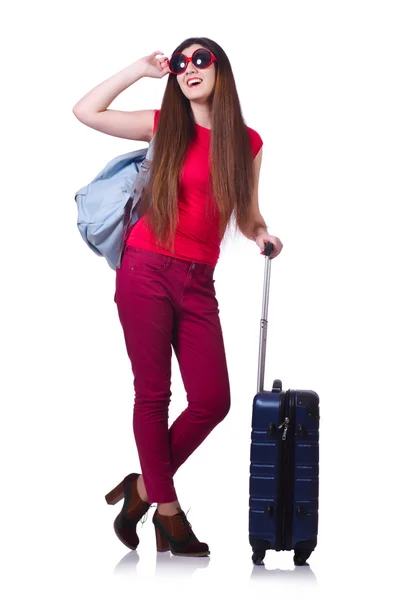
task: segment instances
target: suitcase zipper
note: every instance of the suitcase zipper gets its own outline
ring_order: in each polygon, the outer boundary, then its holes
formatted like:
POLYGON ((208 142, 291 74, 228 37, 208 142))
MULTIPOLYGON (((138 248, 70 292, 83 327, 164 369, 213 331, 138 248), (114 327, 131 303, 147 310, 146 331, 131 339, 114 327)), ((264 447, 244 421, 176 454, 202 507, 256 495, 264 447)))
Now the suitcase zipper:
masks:
POLYGON ((287 489, 288 471, 287 462, 288 464, 287 443, 287 435, 289 423, 289 392, 287 392, 285 398, 285 402, 284 411, 285 409, 284 423, 280 426, 284 428, 281 441, 282 447, 282 455, 283 459, 282 464, 282 470, 281 474, 282 480, 281 505, 281 551, 286 549, 285 543, 286 511, 287 489))
POLYGON ((295 393, 289 390, 288 397, 286 404, 286 409, 288 416, 288 424, 290 428, 289 435, 285 437, 284 446, 285 463, 284 482, 284 515, 283 538, 282 542, 284 550, 291 550, 292 540, 293 512, 294 471, 295 440, 293 433, 295 429, 295 393))
POLYGON ((286 440, 287 432, 289 425, 289 418, 287 417, 285 417, 285 419, 283 423, 277 428, 282 429, 280 428, 284 427, 284 430, 282 436, 282 440, 286 440))
POLYGON ((279 454, 279 474, 278 515, 277 532, 276 549, 281 550, 287 550, 291 544, 292 531, 292 504, 293 482, 293 460, 294 440, 291 431, 295 419, 294 402, 294 395, 288 391, 285 394, 280 406, 280 416, 284 419, 277 429, 283 429, 281 440, 281 446, 279 454))
POLYGON ((278 430, 284 427, 284 430, 281 438, 278 442, 279 447, 278 458, 278 466, 277 470, 278 476, 278 487, 276 512, 277 516, 276 539, 275 550, 278 551, 283 549, 283 526, 284 520, 283 516, 284 512, 284 493, 285 451, 284 453, 285 441, 282 439, 287 436, 289 422, 286 413, 286 400, 289 392, 281 392, 280 397, 279 415, 283 422, 278 426, 278 430))

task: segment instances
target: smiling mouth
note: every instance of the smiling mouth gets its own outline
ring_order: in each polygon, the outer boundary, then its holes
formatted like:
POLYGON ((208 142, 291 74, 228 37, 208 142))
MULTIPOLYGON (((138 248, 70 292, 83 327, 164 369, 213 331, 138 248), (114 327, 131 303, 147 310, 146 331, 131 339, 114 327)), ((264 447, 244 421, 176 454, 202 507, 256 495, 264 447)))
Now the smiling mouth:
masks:
POLYGON ((197 78, 197 80, 193 80, 193 82, 192 83, 188 82, 187 85, 187 87, 191 88, 196 87, 202 83, 202 79, 200 82, 197 78))

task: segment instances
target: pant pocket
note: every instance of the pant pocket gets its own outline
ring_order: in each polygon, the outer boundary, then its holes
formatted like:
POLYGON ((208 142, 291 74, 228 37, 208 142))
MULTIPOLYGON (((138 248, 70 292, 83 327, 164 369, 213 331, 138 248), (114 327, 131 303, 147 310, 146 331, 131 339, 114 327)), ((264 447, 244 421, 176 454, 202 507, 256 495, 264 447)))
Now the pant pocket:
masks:
POLYGON ((160 272, 165 270, 167 263, 165 257, 161 255, 141 253, 132 251, 128 253, 128 271, 143 271, 160 272))
POLYGON ((150 262, 143 262, 141 258, 139 261, 134 262, 129 266, 129 270, 138 272, 142 271, 153 272, 159 272, 164 271, 166 267, 165 263, 162 264, 150 262))

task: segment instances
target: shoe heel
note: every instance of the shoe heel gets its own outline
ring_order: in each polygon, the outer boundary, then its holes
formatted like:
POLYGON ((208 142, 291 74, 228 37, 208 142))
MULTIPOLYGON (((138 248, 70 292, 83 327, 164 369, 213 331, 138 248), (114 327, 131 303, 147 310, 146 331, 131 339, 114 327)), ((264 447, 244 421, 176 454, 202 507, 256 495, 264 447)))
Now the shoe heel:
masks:
POLYGON ((123 481, 122 481, 112 490, 105 496, 105 499, 107 503, 113 505, 120 501, 124 496, 124 488, 123 481))
POLYGON ((168 539, 156 525, 154 525, 155 529, 156 538, 156 542, 157 552, 164 552, 170 550, 170 547, 168 539))

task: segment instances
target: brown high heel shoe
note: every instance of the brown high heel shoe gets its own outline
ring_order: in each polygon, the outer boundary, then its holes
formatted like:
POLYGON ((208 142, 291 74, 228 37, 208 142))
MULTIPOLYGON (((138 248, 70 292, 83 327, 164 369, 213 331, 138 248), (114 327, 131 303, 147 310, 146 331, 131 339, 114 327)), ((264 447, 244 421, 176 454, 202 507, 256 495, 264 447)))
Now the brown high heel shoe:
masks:
POLYGON ((129 548, 135 550, 139 543, 139 538, 136 532, 136 526, 151 506, 151 504, 141 499, 137 489, 137 482, 139 474, 135 473, 131 473, 124 478, 118 485, 105 496, 106 502, 113 505, 124 497, 124 503, 122 509, 115 519, 114 524, 114 530, 119 540, 129 548))
POLYGON ((195 535, 184 511, 180 511, 176 514, 172 516, 166 516, 159 513, 157 508, 152 519, 155 529, 157 552, 164 552, 170 550, 173 555, 178 556, 190 556, 195 557, 204 556, 208 556, 210 552, 207 544, 199 541, 195 535))

